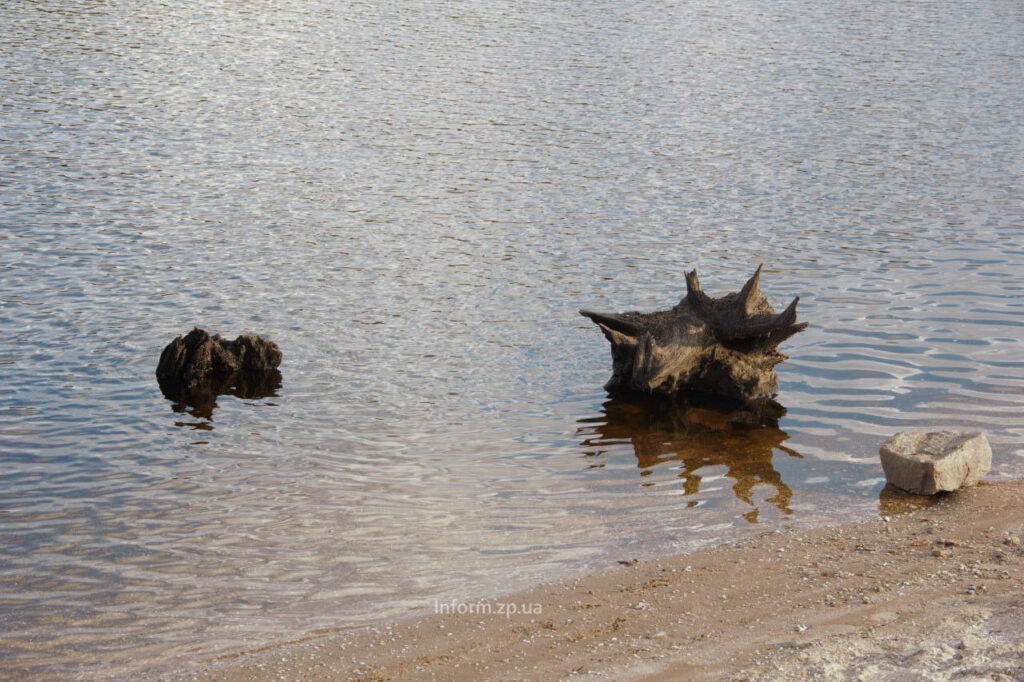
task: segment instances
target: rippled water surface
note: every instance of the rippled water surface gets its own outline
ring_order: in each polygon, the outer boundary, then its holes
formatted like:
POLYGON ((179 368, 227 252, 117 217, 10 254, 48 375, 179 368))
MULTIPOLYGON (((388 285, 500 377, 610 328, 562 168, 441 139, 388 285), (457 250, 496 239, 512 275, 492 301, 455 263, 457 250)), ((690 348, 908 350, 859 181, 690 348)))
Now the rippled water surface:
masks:
POLYGON ((767 527, 875 514, 882 489, 877 444, 899 428, 959 427, 986 430, 995 448, 995 477, 1024 473, 1024 172, 1024 9, 1019 3, 783 2, 334 2, 120 2, 7 2, 0 30, 0 671, 93 676, 168 667, 310 633, 428 609, 434 597, 465 599, 637 555, 684 550, 767 527), (608 399, 601 387, 611 370, 606 341, 577 311, 669 308, 683 293, 683 270, 696 266, 712 294, 734 290, 764 261, 763 289, 777 305, 798 294, 809 330, 786 343, 779 400, 790 410, 776 428, 744 429, 712 413, 654 415, 608 399), (283 347, 283 384, 274 397, 221 397, 211 416, 173 409, 152 376, 162 346, 195 324, 226 335, 261 332, 283 347))

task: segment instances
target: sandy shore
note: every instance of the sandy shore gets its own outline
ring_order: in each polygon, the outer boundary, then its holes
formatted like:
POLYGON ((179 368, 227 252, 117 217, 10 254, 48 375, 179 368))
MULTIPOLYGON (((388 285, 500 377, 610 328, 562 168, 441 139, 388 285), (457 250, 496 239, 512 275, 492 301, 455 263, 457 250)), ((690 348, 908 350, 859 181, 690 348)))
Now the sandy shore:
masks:
POLYGON ((620 565, 582 579, 540 587, 490 602, 488 607, 464 604, 478 613, 437 614, 368 629, 334 634, 203 663, 201 668, 182 672, 186 678, 227 680, 364 679, 544 680, 577 678, 668 680, 689 679, 980 679, 1024 679, 1024 481, 983 485, 938 499, 927 508, 898 497, 883 504, 886 516, 864 522, 803 532, 772 533, 682 556, 620 565), (496 613, 500 603, 535 612, 508 616, 496 613))

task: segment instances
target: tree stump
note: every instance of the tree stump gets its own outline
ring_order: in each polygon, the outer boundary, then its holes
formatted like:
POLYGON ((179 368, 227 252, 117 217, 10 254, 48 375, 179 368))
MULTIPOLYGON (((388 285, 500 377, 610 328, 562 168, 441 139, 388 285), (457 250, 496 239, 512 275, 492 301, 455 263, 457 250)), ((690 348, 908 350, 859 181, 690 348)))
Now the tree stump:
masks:
POLYGON ((609 314, 580 310, 581 314, 595 322, 611 344, 613 375, 604 388, 611 393, 636 393, 659 396, 682 396, 688 399, 705 399, 728 404, 747 404, 770 400, 778 394, 778 380, 773 367, 787 358, 776 349, 781 342, 806 328, 808 324, 795 321, 798 297, 778 315, 759 288, 761 266, 740 291, 714 299, 701 290, 696 269, 686 274, 687 295, 671 310, 648 313, 632 312, 609 314))
POLYGON ((276 343, 255 335, 242 335, 230 341, 195 327, 190 333, 176 338, 163 349, 156 372, 161 391, 168 399, 201 406, 211 405, 218 394, 233 393, 244 398, 256 398, 271 395, 280 385, 280 374, 277 369, 282 359, 282 354, 276 343))

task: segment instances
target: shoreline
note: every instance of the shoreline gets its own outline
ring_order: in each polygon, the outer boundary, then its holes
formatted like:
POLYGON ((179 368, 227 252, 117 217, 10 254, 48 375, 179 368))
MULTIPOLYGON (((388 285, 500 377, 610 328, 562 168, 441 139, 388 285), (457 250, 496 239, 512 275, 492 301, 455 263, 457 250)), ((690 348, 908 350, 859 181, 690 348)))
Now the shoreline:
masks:
POLYGON ((960 673, 997 679, 1024 675, 1024 481, 986 483, 921 504, 918 498, 893 493, 888 506, 893 514, 865 521, 806 529, 778 530, 680 555, 636 562, 624 557, 621 565, 570 580, 554 582, 492 600, 438 605, 442 612, 267 647, 209 661, 160 679, 274 680, 281 679, 655 679, 781 679, 826 676, 917 674, 939 679, 960 673))

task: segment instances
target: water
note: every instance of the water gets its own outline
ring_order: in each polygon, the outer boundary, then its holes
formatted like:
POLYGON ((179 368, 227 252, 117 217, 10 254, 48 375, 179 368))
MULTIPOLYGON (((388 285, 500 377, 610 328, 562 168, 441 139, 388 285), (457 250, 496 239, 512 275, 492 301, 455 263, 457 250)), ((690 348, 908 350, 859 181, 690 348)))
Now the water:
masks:
POLYGON ((1024 135, 1024 9, 1017 3, 586 2, 154 3, 8 2, 0 28, 0 661, 4 675, 125 675, 427 609, 434 597, 467 599, 639 555, 685 550, 766 528, 870 515, 879 509, 878 443, 897 429, 951 427, 985 429, 996 452, 995 476, 1024 474, 1024 296, 1024 135), (763 287, 776 306, 800 294, 800 315, 813 326, 784 345, 780 401, 790 410, 776 428, 743 430, 702 412, 660 420, 608 399, 600 388, 611 370, 606 341, 577 311, 669 308, 683 293, 683 270, 695 266, 714 295, 735 289, 764 261, 763 287), (197 324, 222 334, 263 333, 282 345, 284 383, 275 396, 249 400, 223 395, 210 417, 177 410, 160 395, 152 372, 163 344, 197 324))

